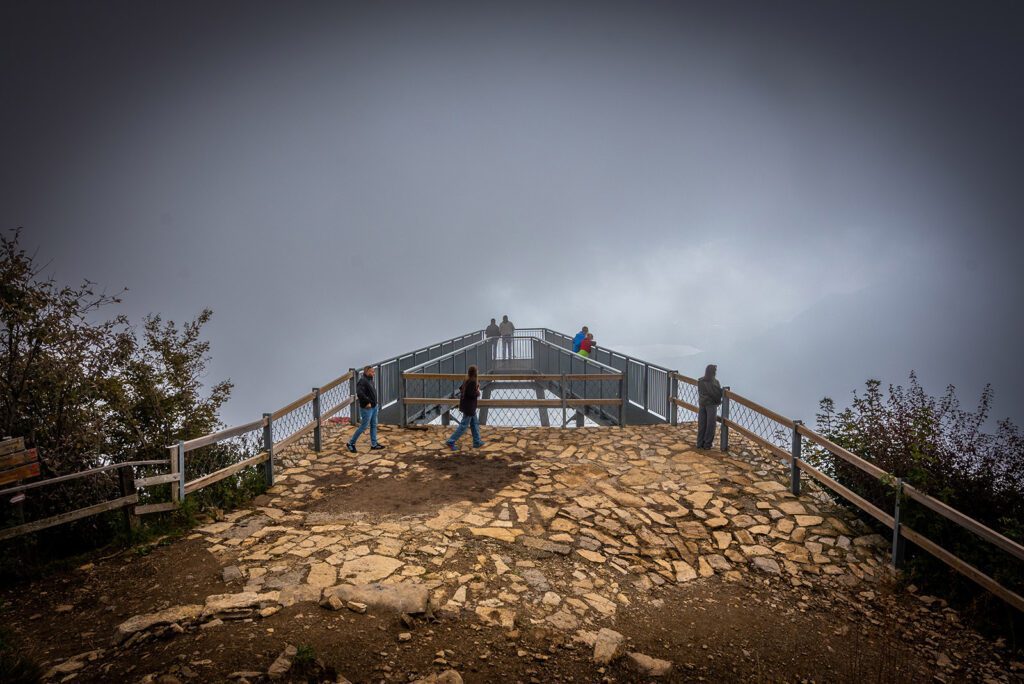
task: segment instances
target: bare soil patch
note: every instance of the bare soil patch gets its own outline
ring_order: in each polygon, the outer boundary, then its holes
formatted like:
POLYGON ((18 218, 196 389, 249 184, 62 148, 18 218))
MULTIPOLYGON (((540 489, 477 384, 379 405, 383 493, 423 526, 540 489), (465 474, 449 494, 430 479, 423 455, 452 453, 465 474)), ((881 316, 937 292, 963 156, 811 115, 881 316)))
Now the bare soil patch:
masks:
POLYGON ((42 663, 96 649, 109 647, 114 628, 129 617, 179 604, 203 603, 208 595, 238 591, 223 583, 220 565, 201 540, 178 540, 171 544, 154 546, 147 554, 147 547, 135 547, 110 558, 85 563, 74 569, 59 571, 30 583, 21 583, 6 587, 1 592, 5 625, 22 644, 23 650, 36 661, 42 663))
POLYGON ((401 459, 410 466, 405 473, 385 478, 367 478, 357 479, 341 473, 319 478, 315 483, 323 489, 324 496, 302 508, 311 513, 338 513, 358 512, 386 515, 406 515, 433 512, 446 505, 462 501, 477 503, 488 501, 494 493, 518 480, 521 473, 517 465, 522 460, 508 457, 490 457, 480 454, 456 452, 450 454, 426 453, 405 455, 401 459))

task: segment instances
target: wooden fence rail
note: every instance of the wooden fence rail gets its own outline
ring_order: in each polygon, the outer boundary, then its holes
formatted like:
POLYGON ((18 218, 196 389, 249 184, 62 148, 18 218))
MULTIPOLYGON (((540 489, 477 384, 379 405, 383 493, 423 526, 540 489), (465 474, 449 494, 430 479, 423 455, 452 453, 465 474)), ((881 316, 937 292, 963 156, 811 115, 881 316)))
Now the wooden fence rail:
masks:
MULTIPOLYGON (((1024 560, 1024 546, 1012 540, 944 503, 899 480, 893 475, 830 440, 808 427, 762 406, 726 388, 724 394, 724 401, 734 401, 783 427, 791 430, 798 437, 803 437, 835 456, 880 481, 898 483, 902 495, 921 504, 959 526, 1007 552, 1019 560, 1024 560)), ((900 543, 904 538, 1024 613, 1024 597, 1006 587, 935 542, 899 522, 898 514, 891 515, 812 466, 795 453, 796 468, 792 469, 792 490, 797 493, 799 486, 798 472, 803 472, 893 531, 893 564, 898 565, 900 543)), ((718 421, 724 426, 740 433, 792 465, 795 456, 729 417, 719 416, 718 421)), ((674 372, 669 375, 674 380, 691 385, 697 385, 696 379, 674 372)), ((672 395, 671 403, 697 413, 699 408, 672 395)))
POLYGON ((184 459, 190 453, 260 429, 267 431, 274 421, 311 402, 318 396, 354 378, 352 371, 348 371, 320 388, 255 421, 232 427, 170 446, 168 459, 136 461, 112 464, 70 474, 22 484, 0 490, 0 497, 57 484, 127 467, 154 466, 169 466, 170 473, 126 480, 133 493, 111 500, 35 521, 6 528, 0 531, 0 541, 110 511, 131 506, 134 515, 173 511, 180 506, 182 495, 191 494, 238 473, 246 468, 260 465, 272 460, 273 448, 282 449, 314 430, 320 431, 323 421, 351 405, 355 399, 351 394, 325 412, 275 444, 271 441, 271 449, 264 448, 257 453, 238 462, 186 482, 183 476, 184 459), (171 502, 138 505, 138 489, 160 485, 171 485, 171 502))

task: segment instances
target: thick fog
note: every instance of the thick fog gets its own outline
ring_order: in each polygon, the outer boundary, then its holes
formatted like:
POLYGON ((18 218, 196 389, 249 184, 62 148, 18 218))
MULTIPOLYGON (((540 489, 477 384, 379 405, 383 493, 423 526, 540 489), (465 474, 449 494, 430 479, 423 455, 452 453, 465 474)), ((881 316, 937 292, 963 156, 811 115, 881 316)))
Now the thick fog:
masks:
POLYGON ((675 3, 116 3, 6 2, 0 10, 0 151, 0 228, 24 227, 24 240, 63 282, 89 278, 115 290, 130 287, 122 309, 137 321, 151 311, 180 320, 212 307, 210 382, 230 377, 236 390, 222 417, 228 424, 253 419, 353 367, 483 327, 492 316, 573 333, 588 323, 599 343, 693 375, 713 360, 725 385, 792 417, 810 420, 822 395, 844 400, 869 377, 902 383, 913 368, 933 393, 954 382, 969 405, 988 381, 996 386, 995 414, 1024 422, 1020 269, 1024 119, 1024 23, 1012 3, 800 3, 724 3, 698 10, 675 3))

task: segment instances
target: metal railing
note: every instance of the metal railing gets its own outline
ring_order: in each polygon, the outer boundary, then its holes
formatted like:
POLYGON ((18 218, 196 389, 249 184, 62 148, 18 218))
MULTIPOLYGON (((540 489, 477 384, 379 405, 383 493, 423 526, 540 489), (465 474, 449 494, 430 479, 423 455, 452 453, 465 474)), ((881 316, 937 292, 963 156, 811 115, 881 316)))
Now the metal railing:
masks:
POLYGON ((624 422, 624 375, 614 369, 533 336, 542 330, 518 330, 511 339, 486 339, 414 367, 403 373, 403 385, 401 389, 401 424, 456 420, 462 419, 458 409, 458 390, 470 365, 476 365, 480 374, 481 397, 478 403, 481 425, 534 426, 601 424, 621 426, 624 422), (561 421, 551 418, 561 410, 561 421), (523 372, 515 372, 520 365, 523 372))
MULTIPOLYGON (((795 496, 800 493, 802 472, 832 492, 861 510, 892 531, 891 556, 893 566, 898 568, 902 564, 905 541, 909 541, 1019 610, 1024 611, 1024 598, 940 545, 901 522, 901 501, 913 500, 963 529, 973 533, 1019 560, 1024 560, 1024 546, 930 496, 866 460, 833 442, 797 420, 790 419, 760 405, 726 387, 718 421, 721 425, 720 442, 723 451, 728 451, 729 432, 733 430, 770 451, 789 465, 790 490, 795 496), (844 485, 812 463, 804 456, 808 442, 825 453, 877 481, 892 486, 891 514, 844 485)), ((671 376, 673 388, 669 399, 676 409, 671 423, 679 424, 678 409, 695 414, 697 410, 695 379, 673 372, 671 376)))
MULTIPOLYGON (((367 364, 375 369, 375 381, 379 405, 382 409, 398 401, 401 374, 411 368, 445 355, 457 349, 467 346, 483 339, 484 331, 479 330, 462 335, 375 363, 367 364)), ((361 371, 361 368, 353 370, 361 371)))
MULTIPOLYGON (((670 412, 669 381, 670 369, 635 358, 598 345, 590 354, 590 358, 600 362, 628 376, 628 402, 641 409, 659 422, 668 421, 670 412)), ((571 351, 573 336, 549 329, 542 328, 543 340, 571 351)))
MULTIPOLYGON (((561 426, 591 420, 600 424, 625 425, 627 404, 642 410, 645 416, 675 425, 697 417, 696 379, 598 346, 588 359, 571 352, 572 337, 546 328, 518 329, 511 340, 485 338, 482 329, 375 364, 380 405, 400 404, 402 423, 458 417, 456 391, 470 363, 480 367, 482 389, 489 388, 479 402, 481 413, 503 409, 537 411, 540 424, 551 424, 551 413, 561 409, 561 426), (533 398, 508 395, 516 391, 535 394, 533 398), (528 372, 515 373, 518 363, 528 372)), ((172 510, 189 494, 253 468, 261 468, 267 485, 273 485, 274 454, 312 433, 314 450, 320 451, 323 421, 353 412, 356 372, 350 371, 256 421, 172 445, 169 459, 118 463, 0 490, 0 497, 13 496, 12 503, 32 489, 58 487, 80 479, 118 473, 117 498, 0 530, 0 541, 111 510, 126 509, 126 516, 172 510), (145 488, 171 484, 171 502, 146 503, 145 488), (169 466, 170 472, 136 477, 135 470, 157 468, 169 466)), ((789 464, 790 491, 799 495, 803 473, 892 530, 892 564, 900 565, 905 541, 911 542, 1023 612, 1024 598, 902 522, 900 503, 911 500, 1023 561, 1024 546, 913 487, 800 423, 759 405, 726 387, 722 406, 720 444, 727 452, 730 430, 739 433, 789 464), (891 514, 837 481, 834 468, 812 463, 802 455, 813 448, 883 484, 894 483, 891 514)))

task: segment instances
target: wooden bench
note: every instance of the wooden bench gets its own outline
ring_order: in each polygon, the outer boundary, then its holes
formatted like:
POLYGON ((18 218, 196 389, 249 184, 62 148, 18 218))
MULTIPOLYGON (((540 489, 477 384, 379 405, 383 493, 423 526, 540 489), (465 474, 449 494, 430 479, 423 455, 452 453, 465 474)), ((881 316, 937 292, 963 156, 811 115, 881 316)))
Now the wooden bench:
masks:
POLYGON ((26 480, 40 475, 40 466, 37 449, 25 449, 24 437, 6 438, 0 442, 0 485, 26 480))

